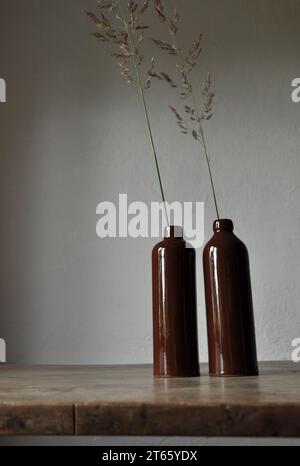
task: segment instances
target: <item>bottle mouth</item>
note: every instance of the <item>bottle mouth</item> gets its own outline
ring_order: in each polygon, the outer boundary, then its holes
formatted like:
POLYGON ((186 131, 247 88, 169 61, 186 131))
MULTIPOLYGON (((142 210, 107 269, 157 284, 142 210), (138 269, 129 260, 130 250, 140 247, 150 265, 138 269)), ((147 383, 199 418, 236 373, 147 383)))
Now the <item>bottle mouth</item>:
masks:
POLYGON ((165 230, 165 238, 179 239, 183 239, 183 228, 179 226, 167 226, 165 230))
POLYGON ((232 220, 228 219, 219 219, 214 222, 213 229, 215 232, 222 231, 233 232, 234 228, 234 226, 232 220))

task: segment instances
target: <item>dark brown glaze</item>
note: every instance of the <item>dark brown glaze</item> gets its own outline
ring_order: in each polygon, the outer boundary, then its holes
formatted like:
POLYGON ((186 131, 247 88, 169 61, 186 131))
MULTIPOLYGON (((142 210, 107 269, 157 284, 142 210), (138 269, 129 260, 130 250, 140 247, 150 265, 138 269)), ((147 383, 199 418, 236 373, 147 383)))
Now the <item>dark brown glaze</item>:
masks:
POLYGON ((209 360, 210 374, 216 376, 249 376, 258 374, 258 370, 255 335, 249 260, 247 249, 243 242, 238 239, 233 232, 233 224, 231 220, 219 220, 214 222, 214 235, 204 248, 203 259, 206 306, 208 338, 209 360))
POLYGON ((199 368, 197 324, 196 272, 195 250, 188 247, 182 236, 181 228, 179 232, 180 237, 175 237, 177 227, 170 227, 164 240, 155 246, 152 253, 153 313, 153 340, 154 362, 154 377, 195 377, 200 375, 199 368))

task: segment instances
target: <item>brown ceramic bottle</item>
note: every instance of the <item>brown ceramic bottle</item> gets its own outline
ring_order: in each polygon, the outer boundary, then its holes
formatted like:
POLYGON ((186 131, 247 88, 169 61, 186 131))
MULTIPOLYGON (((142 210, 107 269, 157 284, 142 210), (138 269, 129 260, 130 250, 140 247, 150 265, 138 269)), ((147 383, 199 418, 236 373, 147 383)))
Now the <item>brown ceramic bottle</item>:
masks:
POLYGON ((153 299, 153 340, 154 362, 154 377, 195 377, 200 375, 199 369, 197 323, 196 275, 195 258, 195 250, 187 246, 183 238, 182 228, 170 226, 166 230, 164 240, 155 246, 152 253, 153 299))
POLYGON ((206 304, 210 374, 214 376, 249 376, 258 374, 254 321, 248 252, 246 246, 233 234, 233 224, 231 220, 219 220, 214 222, 214 235, 204 248, 203 259, 206 304))

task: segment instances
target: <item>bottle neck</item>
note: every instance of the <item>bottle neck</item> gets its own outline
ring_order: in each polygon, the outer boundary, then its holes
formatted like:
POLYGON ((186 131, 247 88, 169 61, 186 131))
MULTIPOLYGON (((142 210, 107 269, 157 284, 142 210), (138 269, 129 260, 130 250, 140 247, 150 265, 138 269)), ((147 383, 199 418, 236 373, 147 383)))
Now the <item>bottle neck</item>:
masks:
POLYGON ((232 220, 228 219, 219 219, 214 222, 213 229, 215 233, 222 232, 228 232, 232 233, 234 229, 234 226, 232 220))
POLYGON ((178 226, 168 226, 165 230, 165 239, 174 240, 183 240, 183 228, 178 226))

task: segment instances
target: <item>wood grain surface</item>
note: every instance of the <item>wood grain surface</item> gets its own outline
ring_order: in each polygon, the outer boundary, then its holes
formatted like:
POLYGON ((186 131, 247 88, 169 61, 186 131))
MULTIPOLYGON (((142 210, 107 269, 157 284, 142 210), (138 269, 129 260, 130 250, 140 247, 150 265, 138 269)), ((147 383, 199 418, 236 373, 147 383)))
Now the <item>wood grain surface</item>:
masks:
POLYGON ((232 378, 212 378, 207 375, 207 365, 201 365, 202 374, 201 378, 181 379, 153 379, 151 366, 16 366, 0 365, 0 435, 81 435, 214 436, 300 437, 300 365, 288 362, 260 363, 260 377, 232 378))

